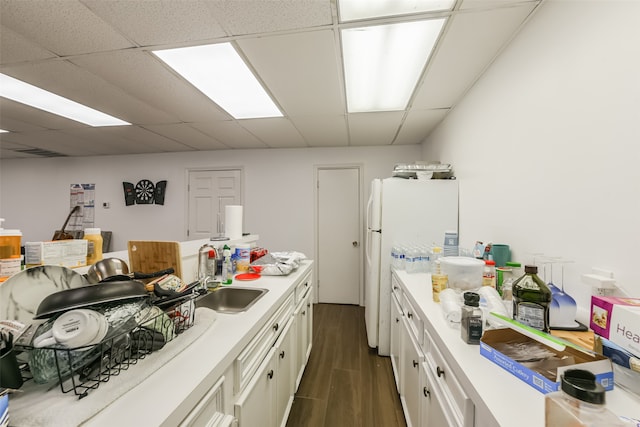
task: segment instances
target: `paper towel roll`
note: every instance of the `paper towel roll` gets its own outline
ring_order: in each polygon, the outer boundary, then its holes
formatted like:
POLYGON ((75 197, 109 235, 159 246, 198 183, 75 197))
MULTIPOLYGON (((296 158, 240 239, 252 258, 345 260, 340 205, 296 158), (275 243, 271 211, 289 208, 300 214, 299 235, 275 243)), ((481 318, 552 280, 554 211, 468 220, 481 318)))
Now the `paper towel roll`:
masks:
POLYGON ((242 237, 243 223, 243 206, 239 205, 227 205, 225 208, 225 236, 231 239, 238 239, 242 237))

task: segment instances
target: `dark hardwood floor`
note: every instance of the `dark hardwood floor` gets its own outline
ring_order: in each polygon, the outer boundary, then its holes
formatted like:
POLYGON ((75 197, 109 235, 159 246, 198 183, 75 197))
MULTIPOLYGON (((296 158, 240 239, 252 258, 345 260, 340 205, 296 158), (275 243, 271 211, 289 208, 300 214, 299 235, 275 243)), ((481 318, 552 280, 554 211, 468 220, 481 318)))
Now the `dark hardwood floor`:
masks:
POLYGON ((368 348, 364 319, 364 307, 350 305, 314 304, 313 345, 309 360, 288 419, 287 427, 367 427, 374 426, 385 427, 406 426, 399 398, 395 386, 390 359, 378 356, 376 350, 368 348))

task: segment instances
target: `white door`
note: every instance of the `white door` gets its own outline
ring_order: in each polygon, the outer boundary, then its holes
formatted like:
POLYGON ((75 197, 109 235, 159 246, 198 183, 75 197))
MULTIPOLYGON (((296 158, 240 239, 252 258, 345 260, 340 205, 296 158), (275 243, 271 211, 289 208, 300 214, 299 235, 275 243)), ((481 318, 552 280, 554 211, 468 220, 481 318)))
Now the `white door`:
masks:
POLYGON ((360 304, 360 283, 362 260, 362 246, 360 242, 362 233, 361 220, 360 171, 358 167, 346 167, 342 168, 319 168, 317 172, 317 193, 318 289, 318 302, 323 303, 360 304))
POLYGON ((189 171, 188 201, 188 215, 189 221, 187 235, 188 240, 202 239, 224 235, 225 205, 242 205, 241 184, 241 170, 235 169, 229 170, 195 170, 189 171))

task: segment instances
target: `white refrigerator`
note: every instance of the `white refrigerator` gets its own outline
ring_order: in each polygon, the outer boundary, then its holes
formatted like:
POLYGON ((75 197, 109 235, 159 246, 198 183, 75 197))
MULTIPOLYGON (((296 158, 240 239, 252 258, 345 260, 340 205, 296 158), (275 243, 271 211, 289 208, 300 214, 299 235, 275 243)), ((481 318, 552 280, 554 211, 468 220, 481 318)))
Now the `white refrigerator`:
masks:
POLYGON ((365 253, 365 320, 368 342, 371 348, 378 348, 378 354, 388 356, 390 352, 391 262, 391 250, 394 245, 418 243, 430 246, 434 243, 443 246, 445 231, 458 231, 458 182, 454 180, 421 180, 397 178, 385 178, 372 180, 370 197, 367 206, 367 222, 365 253))

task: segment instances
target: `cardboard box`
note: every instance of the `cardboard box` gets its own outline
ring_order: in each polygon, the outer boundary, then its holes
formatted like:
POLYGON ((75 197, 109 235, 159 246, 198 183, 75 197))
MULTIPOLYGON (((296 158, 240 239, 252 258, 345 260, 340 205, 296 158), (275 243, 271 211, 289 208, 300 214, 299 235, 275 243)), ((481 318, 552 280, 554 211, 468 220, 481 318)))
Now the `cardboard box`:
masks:
POLYGON ((618 345, 635 356, 640 357, 640 298, 631 298, 592 296, 591 303, 590 328, 598 335, 605 338, 618 345))
POLYGON ((76 267, 87 266, 86 261, 88 244, 87 240, 81 239, 75 239, 71 240, 65 240, 41 242, 25 242, 25 263, 27 267, 38 265, 57 265, 71 268, 76 267))
MULTIPOLYGON (((480 354, 544 394, 558 390, 560 386, 560 376, 566 369, 582 369, 590 371, 596 376, 596 380, 607 390, 613 389, 613 372, 611 362, 608 358, 599 354, 584 351, 568 345, 563 349, 559 349, 558 345, 554 345, 555 349, 545 344, 545 338, 535 339, 511 328, 486 330, 480 342, 480 354), (536 342, 547 350, 553 353, 556 357, 561 359, 566 356, 574 362, 557 367, 555 380, 550 379, 539 371, 513 359, 496 349, 505 343, 515 343, 519 345, 536 342)), ((538 333, 550 337, 550 335, 538 333)))

